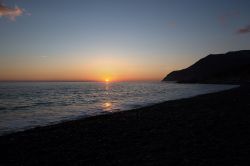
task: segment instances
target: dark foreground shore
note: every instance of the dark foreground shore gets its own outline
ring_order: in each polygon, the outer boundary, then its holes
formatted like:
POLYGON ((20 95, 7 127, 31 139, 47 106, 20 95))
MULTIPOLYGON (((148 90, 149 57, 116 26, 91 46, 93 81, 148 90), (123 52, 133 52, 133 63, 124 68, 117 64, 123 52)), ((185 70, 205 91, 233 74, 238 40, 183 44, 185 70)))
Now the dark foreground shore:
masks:
POLYGON ((243 85, 239 88, 212 94, 203 95, 187 99, 171 101, 140 109, 88 118, 30 130, 0 137, 0 166, 11 165, 84 165, 118 165, 188 165, 192 166, 203 165, 250 165, 250 85, 243 85))

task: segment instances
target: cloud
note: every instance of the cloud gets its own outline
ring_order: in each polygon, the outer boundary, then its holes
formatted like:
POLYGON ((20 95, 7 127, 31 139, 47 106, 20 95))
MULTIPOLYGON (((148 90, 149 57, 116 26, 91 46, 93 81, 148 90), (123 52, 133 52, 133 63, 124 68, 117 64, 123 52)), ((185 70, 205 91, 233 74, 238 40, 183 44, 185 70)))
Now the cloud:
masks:
POLYGON ((11 21, 15 21, 16 19, 16 17, 20 16, 24 13, 24 9, 22 9, 18 7, 12 8, 6 6, 0 3, 0 17, 5 17, 11 20, 11 21))
POLYGON ((238 35, 239 34, 243 34, 250 33, 250 24, 237 30, 238 35))

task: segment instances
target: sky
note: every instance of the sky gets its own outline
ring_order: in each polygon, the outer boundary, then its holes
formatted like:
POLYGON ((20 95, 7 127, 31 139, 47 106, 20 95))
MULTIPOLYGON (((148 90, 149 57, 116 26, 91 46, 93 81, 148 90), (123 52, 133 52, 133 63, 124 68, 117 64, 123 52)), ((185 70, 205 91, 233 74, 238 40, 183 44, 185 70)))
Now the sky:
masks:
POLYGON ((0 5, 0 81, 13 80, 58 80, 99 81, 107 79, 111 81, 130 81, 161 80, 171 71, 185 68, 201 58, 209 54, 222 53, 230 51, 250 49, 250 0, 191 0, 187 1, 181 0, 1 0, 0 5))

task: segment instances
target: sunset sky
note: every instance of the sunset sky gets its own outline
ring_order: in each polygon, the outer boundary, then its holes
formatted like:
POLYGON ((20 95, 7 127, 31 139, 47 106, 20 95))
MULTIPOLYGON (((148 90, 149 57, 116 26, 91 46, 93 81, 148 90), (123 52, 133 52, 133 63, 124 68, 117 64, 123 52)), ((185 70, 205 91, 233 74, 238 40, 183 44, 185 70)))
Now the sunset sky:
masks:
POLYGON ((184 68, 210 53, 223 53, 235 50, 250 49, 250 0, 244 0, 130 0, 2 0, 0 4, 0 80, 86 80, 103 81, 107 79, 114 81, 160 80, 168 73, 173 70, 184 68))

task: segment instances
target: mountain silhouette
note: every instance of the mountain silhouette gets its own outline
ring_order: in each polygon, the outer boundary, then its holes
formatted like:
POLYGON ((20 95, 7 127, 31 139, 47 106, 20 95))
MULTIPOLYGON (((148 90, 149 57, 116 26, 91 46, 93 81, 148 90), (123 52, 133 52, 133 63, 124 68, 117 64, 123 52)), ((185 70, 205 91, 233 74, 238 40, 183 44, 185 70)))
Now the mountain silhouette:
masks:
POLYGON ((174 71, 168 74, 162 81, 173 81, 181 83, 229 83, 250 82, 250 50, 242 50, 238 51, 229 52, 225 54, 212 54, 205 57, 201 59, 194 64, 187 68, 178 71, 174 71))

